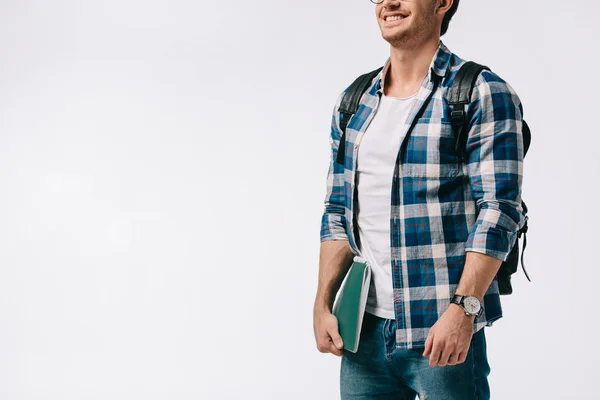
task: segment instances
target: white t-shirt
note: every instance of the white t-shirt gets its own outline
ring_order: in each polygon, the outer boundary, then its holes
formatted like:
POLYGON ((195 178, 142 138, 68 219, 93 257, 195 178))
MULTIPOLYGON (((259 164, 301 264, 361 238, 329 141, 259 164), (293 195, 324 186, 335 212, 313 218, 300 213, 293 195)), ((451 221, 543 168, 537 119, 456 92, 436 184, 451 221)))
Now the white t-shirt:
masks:
POLYGON ((391 97, 382 94, 376 113, 360 141, 358 150, 356 176, 357 195, 358 203, 356 209, 356 223, 360 240, 360 253, 372 267, 372 279, 365 311, 383 318, 395 319, 394 309, 391 267, 390 220, 391 204, 391 189, 394 170, 402 139, 406 133, 405 121, 416 98, 416 94, 405 98, 391 97))

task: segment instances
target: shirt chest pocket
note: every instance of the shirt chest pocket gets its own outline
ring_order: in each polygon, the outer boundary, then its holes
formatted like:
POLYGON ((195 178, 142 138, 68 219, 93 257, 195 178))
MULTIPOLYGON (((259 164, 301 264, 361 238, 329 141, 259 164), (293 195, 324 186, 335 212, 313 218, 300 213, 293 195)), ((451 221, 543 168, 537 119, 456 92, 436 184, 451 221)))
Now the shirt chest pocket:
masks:
POLYGON ((428 118, 417 121, 407 140, 406 147, 403 156, 403 162, 402 169, 404 175, 417 178, 428 179, 435 179, 455 177, 459 174, 459 159, 455 148, 456 142, 456 136, 452 128, 451 121, 438 118, 428 118))

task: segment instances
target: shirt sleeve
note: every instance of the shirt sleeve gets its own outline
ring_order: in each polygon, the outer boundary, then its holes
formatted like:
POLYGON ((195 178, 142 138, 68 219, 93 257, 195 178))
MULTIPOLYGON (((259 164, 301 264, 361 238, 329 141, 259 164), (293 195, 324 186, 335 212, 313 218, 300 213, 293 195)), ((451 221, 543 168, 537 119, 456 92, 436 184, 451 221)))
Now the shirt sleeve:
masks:
POLYGON ((324 201, 324 210, 321 221, 320 238, 321 242, 328 240, 348 240, 348 236, 346 232, 346 226, 345 209, 346 199, 344 187, 344 166, 336 162, 340 139, 342 134, 339 123, 339 114, 338 109, 343 95, 347 89, 339 95, 333 110, 330 129, 329 142, 331 150, 330 155, 330 160, 326 183, 326 193, 324 201))
POLYGON ((523 159, 524 155, 522 105, 518 96, 510 85, 493 72, 484 70, 477 79, 470 104, 467 110, 467 119, 469 126, 465 152, 467 168, 473 197, 476 201, 477 219, 467 239, 465 250, 486 254, 505 261, 517 239, 517 231, 524 226, 525 217, 521 203, 521 191, 523 172, 523 159))

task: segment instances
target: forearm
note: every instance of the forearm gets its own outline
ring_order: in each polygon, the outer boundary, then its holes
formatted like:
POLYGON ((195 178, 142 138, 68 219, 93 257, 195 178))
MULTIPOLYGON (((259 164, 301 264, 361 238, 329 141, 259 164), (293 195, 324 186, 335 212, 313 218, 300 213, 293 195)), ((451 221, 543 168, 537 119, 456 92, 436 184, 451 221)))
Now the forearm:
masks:
POLYGON ((314 306, 315 311, 331 311, 336 294, 352 262, 354 255, 347 240, 326 240, 321 242, 320 249, 318 286, 314 306))
POLYGON ((494 277, 498 271, 502 262, 500 259, 484 254, 472 251, 466 252, 466 259, 462 274, 458 285, 456 289, 456 294, 467 295, 472 295, 482 300, 494 277))

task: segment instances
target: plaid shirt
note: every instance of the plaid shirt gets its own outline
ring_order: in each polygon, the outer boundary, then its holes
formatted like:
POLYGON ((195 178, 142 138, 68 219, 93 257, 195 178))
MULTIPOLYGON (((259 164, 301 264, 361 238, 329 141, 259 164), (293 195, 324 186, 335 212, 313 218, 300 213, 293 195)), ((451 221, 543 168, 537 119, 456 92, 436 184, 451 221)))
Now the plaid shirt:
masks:
MULTIPOLYGON (((483 253, 505 261, 517 238, 517 232, 525 223, 521 202, 522 167, 523 163, 522 106, 517 95, 510 85, 493 72, 485 70, 478 76, 470 103, 466 110, 468 124, 464 163, 460 162, 455 150, 455 136, 450 122, 449 107, 444 96, 452 83, 458 69, 465 61, 453 53, 441 42, 416 97, 415 103, 406 120, 408 131, 402 142, 394 169, 391 193, 390 244, 395 317, 397 321, 396 347, 408 349, 423 347, 430 328, 448 307, 462 273, 467 251, 483 253)), ((363 260, 357 242, 358 236, 353 218, 356 199, 355 173, 358 148, 362 136, 376 112, 383 90, 382 79, 390 64, 389 56, 384 66, 362 98, 358 109, 347 125, 346 134, 345 166, 335 162, 341 134, 338 109, 344 90, 339 96, 333 111, 330 139, 331 155, 319 240, 348 240, 356 259, 363 260)), ((495 277, 483 298, 484 313, 473 321, 475 332, 503 316, 497 281, 495 277)))

